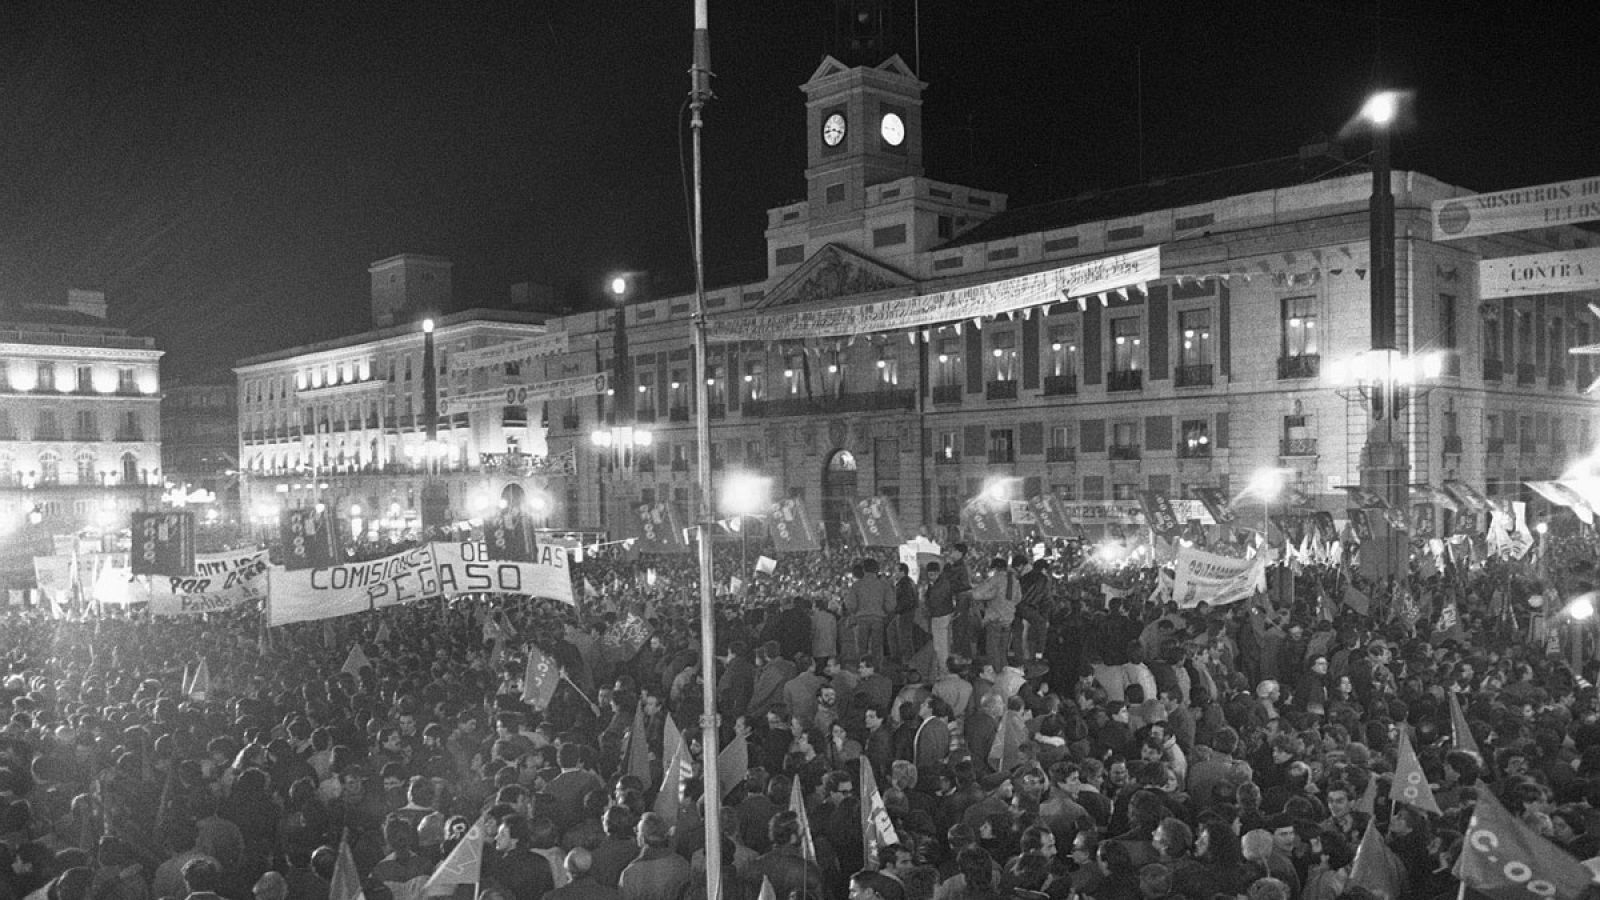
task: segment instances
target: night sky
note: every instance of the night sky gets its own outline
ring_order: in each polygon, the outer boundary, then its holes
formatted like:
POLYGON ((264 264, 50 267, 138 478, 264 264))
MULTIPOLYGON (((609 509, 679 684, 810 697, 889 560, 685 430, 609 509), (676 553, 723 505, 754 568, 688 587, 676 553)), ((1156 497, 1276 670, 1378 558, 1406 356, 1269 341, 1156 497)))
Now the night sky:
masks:
MULTIPOLYGON (((236 358, 367 328, 367 263, 400 252, 437 253, 453 259, 458 306, 501 303, 511 282, 545 282, 574 304, 592 299, 608 269, 648 269, 664 291, 692 285, 679 146, 686 159, 691 0, 427 3, 103 2, 6 2, 0 19, 0 300, 59 301, 69 286, 108 291, 114 322, 159 339, 168 379, 220 375, 236 358)), ((1396 164, 1483 191, 1600 174, 1600 56, 1591 40, 1600 25, 1600 4, 1505 4, 1110 2, 1006 0, 921 0, 921 72, 928 176, 1007 193, 1014 208, 1078 193, 1275 157, 1339 130, 1374 85, 1415 90, 1414 126, 1396 139, 1396 164)), ((766 208, 803 199, 804 106, 798 87, 836 43, 833 0, 711 0, 711 40, 717 99, 706 112, 707 254, 712 285, 761 274, 766 208)), ((908 0, 893 22, 897 51, 917 65, 908 0)))

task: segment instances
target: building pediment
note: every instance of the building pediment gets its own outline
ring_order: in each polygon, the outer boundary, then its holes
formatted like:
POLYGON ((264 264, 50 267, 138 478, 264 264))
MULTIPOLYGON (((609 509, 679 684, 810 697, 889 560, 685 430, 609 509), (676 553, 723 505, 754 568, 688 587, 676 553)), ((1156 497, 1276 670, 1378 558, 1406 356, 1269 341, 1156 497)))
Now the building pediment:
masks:
POLYGON ((770 308, 819 302, 900 287, 914 286, 915 280, 901 271, 837 244, 828 244, 811 256, 764 296, 757 308, 770 308))

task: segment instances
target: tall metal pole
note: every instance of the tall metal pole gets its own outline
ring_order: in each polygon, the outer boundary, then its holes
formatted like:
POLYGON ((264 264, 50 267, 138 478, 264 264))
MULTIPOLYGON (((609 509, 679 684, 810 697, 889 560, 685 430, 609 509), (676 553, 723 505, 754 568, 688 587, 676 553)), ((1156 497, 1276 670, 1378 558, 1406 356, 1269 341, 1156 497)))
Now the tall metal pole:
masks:
POLYGON ((707 0, 694 0, 693 59, 691 69, 690 113, 691 117, 693 208, 692 247, 695 276, 695 297, 692 320, 696 384, 697 477, 701 490, 701 512, 697 526, 700 587, 703 779, 706 882, 708 900, 723 900, 721 888, 721 793, 716 762, 720 746, 716 705, 715 620, 710 518, 714 507, 711 477, 710 408, 703 233, 702 133, 704 107, 711 97, 707 0))

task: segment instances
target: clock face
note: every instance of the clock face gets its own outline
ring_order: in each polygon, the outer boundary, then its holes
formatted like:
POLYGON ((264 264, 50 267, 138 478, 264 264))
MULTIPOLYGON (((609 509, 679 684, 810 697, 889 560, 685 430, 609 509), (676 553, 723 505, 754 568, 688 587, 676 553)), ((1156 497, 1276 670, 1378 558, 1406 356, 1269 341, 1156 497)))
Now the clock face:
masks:
POLYGON ((844 138, 846 131, 846 121, 842 113, 834 113, 827 117, 822 127, 822 137, 825 144, 831 147, 839 145, 844 138))
POLYGON ((905 125, 900 115, 892 112, 884 115, 881 120, 880 131, 882 139, 890 146, 900 146, 905 139, 905 125))

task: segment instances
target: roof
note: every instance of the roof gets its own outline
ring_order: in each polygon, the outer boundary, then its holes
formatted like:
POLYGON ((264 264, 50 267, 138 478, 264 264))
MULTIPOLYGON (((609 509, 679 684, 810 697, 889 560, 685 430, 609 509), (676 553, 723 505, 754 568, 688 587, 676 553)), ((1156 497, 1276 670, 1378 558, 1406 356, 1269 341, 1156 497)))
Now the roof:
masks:
MULTIPOLYGON (((305 355, 360 346, 406 335, 421 335, 420 323, 416 321, 405 321, 392 326, 305 345, 299 345, 249 357, 238 361, 233 371, 270 362, 279 362, 305 355)), ((481 308, 474 308, 436 317, 436 332, 459 325, 474 324, 496 324, 533 326, 544 325, 551 316, 543 313, 481 308)))
POLYGON ((91 329, 98 333, 125 333, 123 329, 107 325, 106 320, 62 305, 31 304, 14 304, 0 308, 0 325, 53 326, 91 329))
POLYGON ((1191 175, 1156 179, 1138 185, 1081 194, 1076 197, 1008 210, 993 216, 935 249, 947 249, 1043 232, 1091 222, 1112 220, 1162 210, 1190 206, 1255 192, 1274 190, 1339 177, 1344 177, 1371 171, 1365 163, 1349 161, 1330 153, 1331 147, 1308 147, 1298 154, 1191 175))

